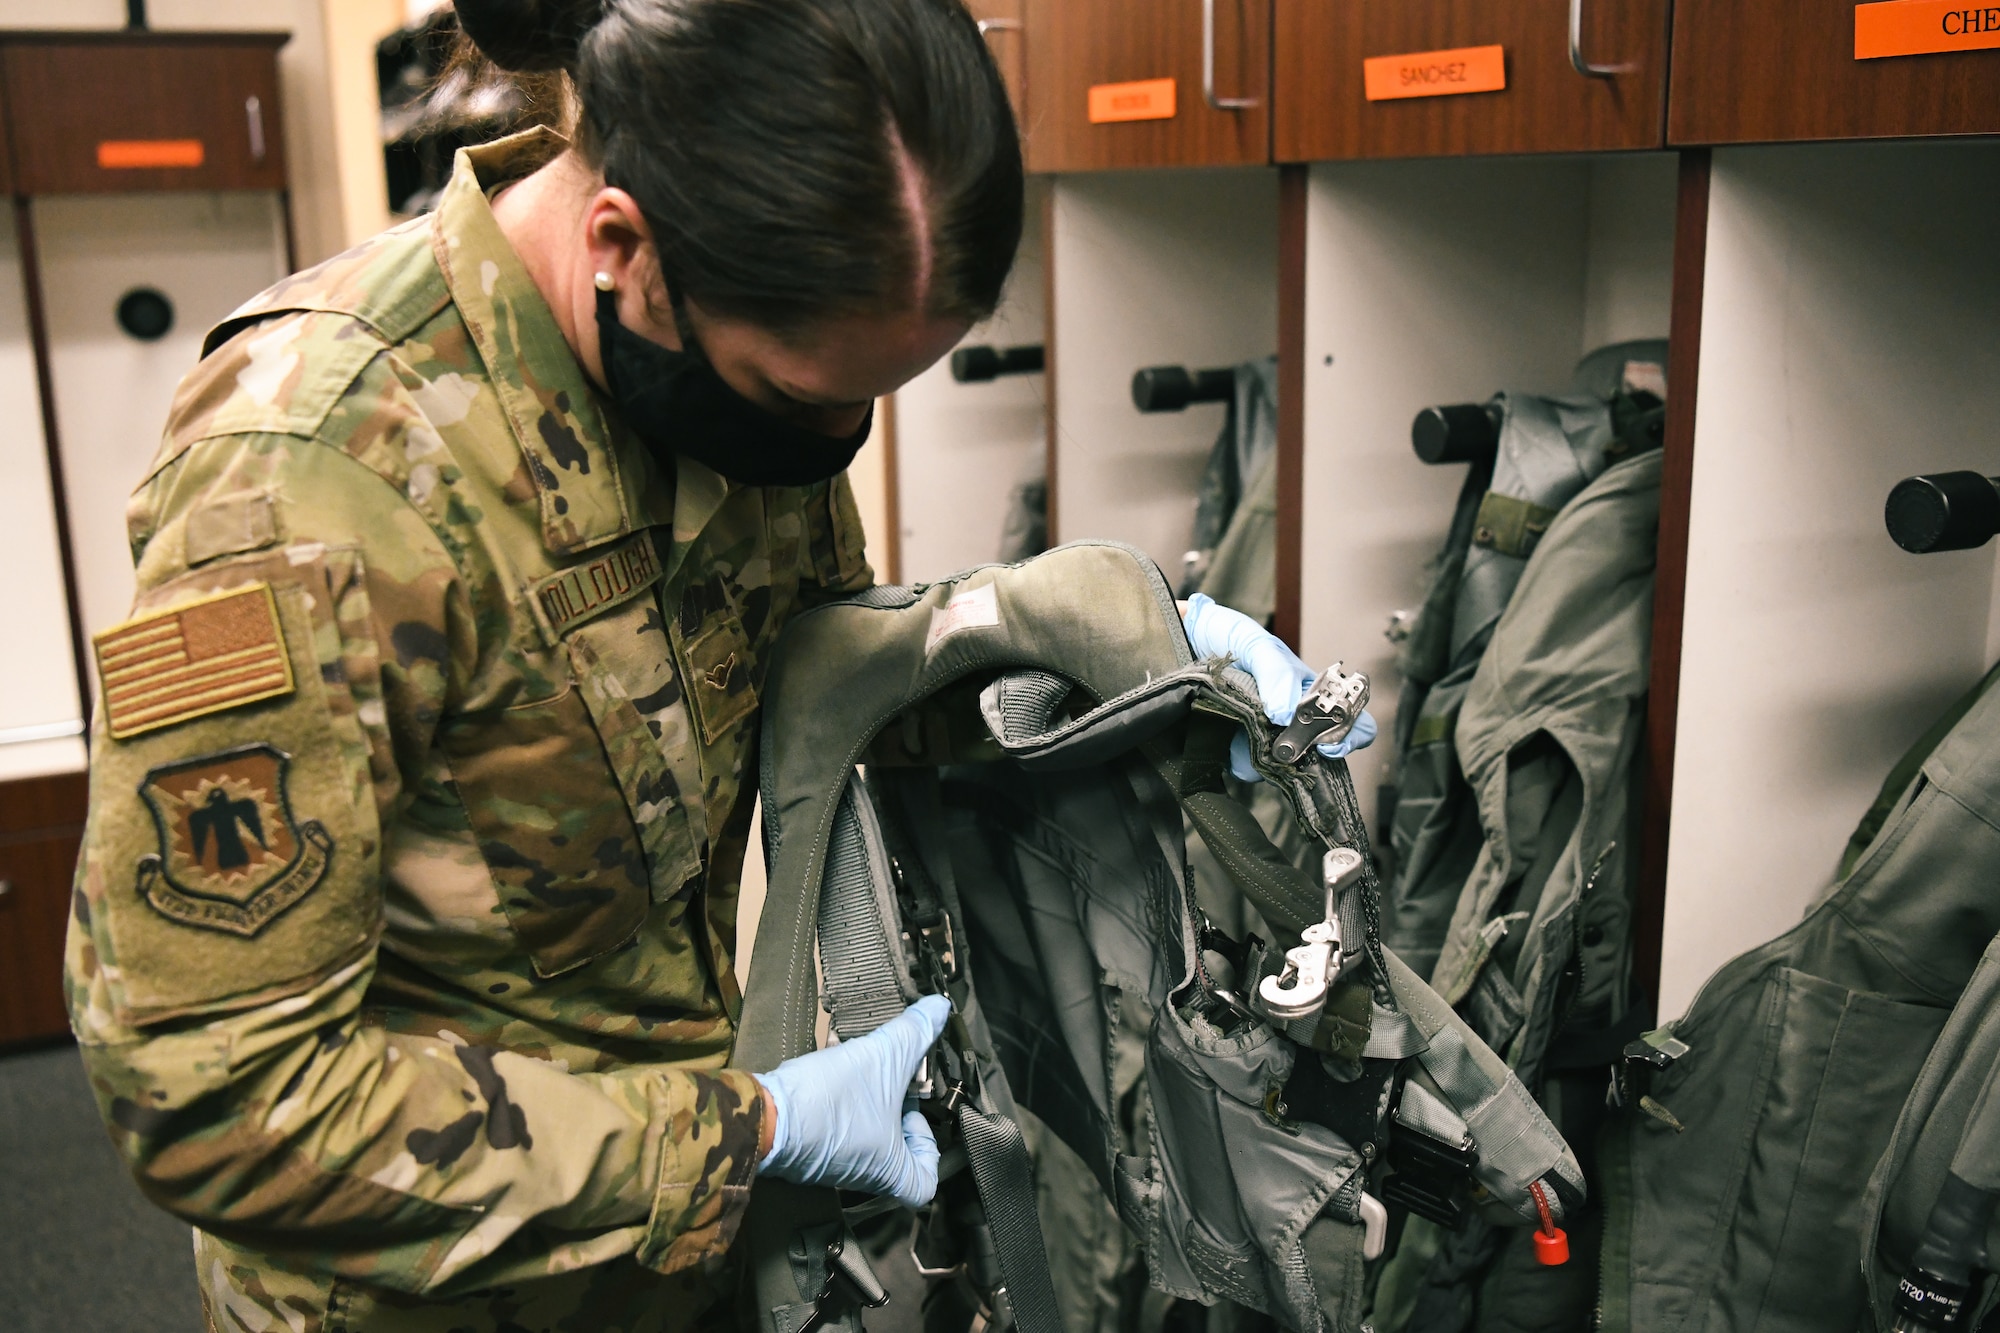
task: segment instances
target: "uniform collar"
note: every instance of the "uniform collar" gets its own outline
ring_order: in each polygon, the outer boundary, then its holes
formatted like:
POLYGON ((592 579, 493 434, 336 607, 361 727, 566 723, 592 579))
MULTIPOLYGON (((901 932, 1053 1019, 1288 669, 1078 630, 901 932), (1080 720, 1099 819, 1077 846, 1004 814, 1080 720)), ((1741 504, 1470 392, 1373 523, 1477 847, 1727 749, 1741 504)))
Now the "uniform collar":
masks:
POLYGON ((433 215, 433 247, 452 298, 481 355, 539 496, 544 545, 554 554, 570 555, 645 527, 672 521, 669 577, 732 488, 728 482, 698 463, 678 458, 672 485, 653 484, 643 449, 621 428, 614 428, 547 305, 492 215, 487 192, 538 167, 565 146, 562 137, 546 129, 535 129, 458 153, 453 174, 433 215))

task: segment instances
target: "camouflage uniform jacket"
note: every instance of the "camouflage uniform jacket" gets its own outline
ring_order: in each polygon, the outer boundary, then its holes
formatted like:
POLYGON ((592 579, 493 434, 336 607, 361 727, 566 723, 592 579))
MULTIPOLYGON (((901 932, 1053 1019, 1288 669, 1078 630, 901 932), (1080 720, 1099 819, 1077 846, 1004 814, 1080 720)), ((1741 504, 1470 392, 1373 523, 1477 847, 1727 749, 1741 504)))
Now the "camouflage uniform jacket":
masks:
POLYGON ((725 1068, 740 1002, 732 961, 761 682, 774 637, 795 609, 872 580, 847 480, 807 489, 742 488, 685 459, 665 468, 606 412, 492 215, 485 192, 544 161, 560 143, 541 131, 463 154, 438 210, 265 292, 220 327, 177 397, 160 457, 128 510, 139 590, 132 620, 100 635, 91 807, 67 951, 72 1023, 113 1138, 148 1196, 196 1225, 198 1276, 215 1329, 315 1333, 346 1329, 640 1329, 685 1326, 705 1303, 746 1201, 763 1112, 751 1077, 725 1068))

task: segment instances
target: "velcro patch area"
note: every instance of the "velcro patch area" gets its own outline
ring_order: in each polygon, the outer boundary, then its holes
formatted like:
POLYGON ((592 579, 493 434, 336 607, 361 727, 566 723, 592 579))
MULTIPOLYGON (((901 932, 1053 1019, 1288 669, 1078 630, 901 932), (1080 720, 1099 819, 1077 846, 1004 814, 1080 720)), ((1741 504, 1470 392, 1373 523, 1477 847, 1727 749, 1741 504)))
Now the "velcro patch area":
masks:
POLYGON ((126 739, 195 718, 293 693, 295 683, 283 631, 269 584, 259 582, 136 618, 94 637, 107 730, 114 739, 126 739))

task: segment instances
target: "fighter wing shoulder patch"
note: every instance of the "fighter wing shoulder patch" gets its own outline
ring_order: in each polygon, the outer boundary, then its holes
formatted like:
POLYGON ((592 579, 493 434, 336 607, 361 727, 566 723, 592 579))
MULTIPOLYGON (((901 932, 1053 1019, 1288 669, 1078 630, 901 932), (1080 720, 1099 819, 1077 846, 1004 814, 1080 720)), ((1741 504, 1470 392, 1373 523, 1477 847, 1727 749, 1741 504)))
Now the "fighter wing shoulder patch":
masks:
POLYGON ((307 894, 324 877, 334 852, 334 840, 317 819, 299 823, 292 811, 287 783, 291 757, 269 744, 257 743, 155 767, 149 771, 139 790, 153 817, 159 850, 139 860, 138 891, 150 906, 174 921, 250 937, 307 894))
POLYGON ((258 582, 144 615, 94 637, 107 730, 113 739, 124 740, 195 718, 293 693, 295 684, 283 628, 270 585, 258 582))

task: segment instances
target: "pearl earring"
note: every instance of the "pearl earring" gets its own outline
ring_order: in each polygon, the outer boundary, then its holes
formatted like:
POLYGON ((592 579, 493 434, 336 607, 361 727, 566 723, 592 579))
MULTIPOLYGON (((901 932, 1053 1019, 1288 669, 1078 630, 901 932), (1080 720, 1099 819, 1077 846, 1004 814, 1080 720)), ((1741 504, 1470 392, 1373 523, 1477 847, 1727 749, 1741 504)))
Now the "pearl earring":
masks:
POLYGON ((599 271, 594 274, 594 284, 597 290, 607 292, 613 291, 615 287, 615 281, 608 272, 599 271))

